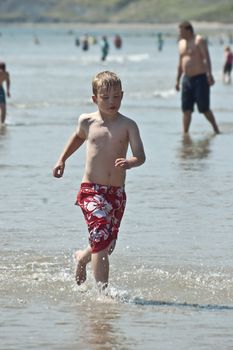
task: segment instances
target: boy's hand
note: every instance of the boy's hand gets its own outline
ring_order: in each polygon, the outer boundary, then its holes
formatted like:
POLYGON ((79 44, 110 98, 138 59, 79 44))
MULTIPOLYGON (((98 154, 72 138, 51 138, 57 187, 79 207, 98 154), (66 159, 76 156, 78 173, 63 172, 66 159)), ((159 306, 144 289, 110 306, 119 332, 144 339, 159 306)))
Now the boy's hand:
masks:
POLYGON ((120 167, 124 169, 130 169, 130 164, 129 160, 128 160, 124 158, 119 158, 115 160, 115 167, 120 167))
POLYGON ((61 161, 59 161, 59 163, 58 161, 53 169, 53 176, 59 178, 63 176, 64 171, 65 167, 65 163, 61 161))

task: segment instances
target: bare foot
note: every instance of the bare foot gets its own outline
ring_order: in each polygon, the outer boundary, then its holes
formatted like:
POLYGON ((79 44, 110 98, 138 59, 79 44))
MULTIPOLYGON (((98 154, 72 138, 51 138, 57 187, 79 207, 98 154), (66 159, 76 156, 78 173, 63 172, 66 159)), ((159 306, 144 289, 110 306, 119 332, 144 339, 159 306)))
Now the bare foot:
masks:
POLYGON ((85 282, 86 278, 86 263, 83 262, 84 258, 84 252, 81 250, 79 250, 75 252, 74 256, 76 263, 76 267, 75 278, 78 285, 80 285, 85 282))

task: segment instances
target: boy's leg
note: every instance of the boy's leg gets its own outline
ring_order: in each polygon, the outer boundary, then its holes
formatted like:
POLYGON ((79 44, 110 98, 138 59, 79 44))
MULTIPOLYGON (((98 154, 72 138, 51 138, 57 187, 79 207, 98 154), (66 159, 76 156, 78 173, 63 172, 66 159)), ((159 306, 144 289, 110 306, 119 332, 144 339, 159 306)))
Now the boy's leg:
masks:
POLYGON ((108 254, 111 255, 115 248, 116 244, 116 239, 112 240, 112 241, 109 246, 108 249, 108 254))
POLYGON ((78 285, 80 285, 85 282, 86 278, 86 266, 91 260, 91 247, 89 246, 84 250, 79 250, 75 252, 76 267, 75 278, 78 285))
POLYGON ((101 284, 101 288, 104 289, 106 288, 108 284, 109 272, 109 260, 108 256, 109 252, 108 253, 109 248, 107 248, 99 252, 95 253, 92 254, 92 264, 93 274, 97 284, 101 284))
MULTIPOLYGON (((76 262, 77 263, 75 277, 78 285, 79 285, 85 282, 86 278, 86 266, 91 260, 92 259, 91 248, 89 245, 85 250, 77 250, 74 255, 76 262)), ((111 254, 115 248, 116 242, 116 240, 113 240, 107 249, 108 255, 112 255, 111 254)))

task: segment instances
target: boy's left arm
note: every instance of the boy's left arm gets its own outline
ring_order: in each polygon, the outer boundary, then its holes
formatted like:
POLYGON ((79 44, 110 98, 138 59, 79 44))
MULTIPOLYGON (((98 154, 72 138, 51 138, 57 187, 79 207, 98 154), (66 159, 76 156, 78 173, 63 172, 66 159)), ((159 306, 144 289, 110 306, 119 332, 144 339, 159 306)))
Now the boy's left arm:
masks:
POLYGON ((128 158, 129 159, 122 158, 118 158, 115 162, 115 166, 118 166, 123 168, 124 169, 128 169, 142 165, 145 162, 146 158, 142 141, 141 139, 139 130, 137 124, 131 120, 131 124, 128 130, 129 135, 129 141, 132 153, 132 157, 128 158))

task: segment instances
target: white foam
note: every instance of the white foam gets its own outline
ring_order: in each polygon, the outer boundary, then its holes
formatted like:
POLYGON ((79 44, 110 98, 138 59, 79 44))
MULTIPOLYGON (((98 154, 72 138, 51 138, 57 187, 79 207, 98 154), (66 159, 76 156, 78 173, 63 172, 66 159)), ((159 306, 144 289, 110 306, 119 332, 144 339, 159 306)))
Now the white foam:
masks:
POLYGON ((176 94, 176 90, 174 89, 168 89, 170 90, 158 91, 154 91, 153 95, 154 97, 163 98, 167 98, 171 96, 174 96, 176 94))

